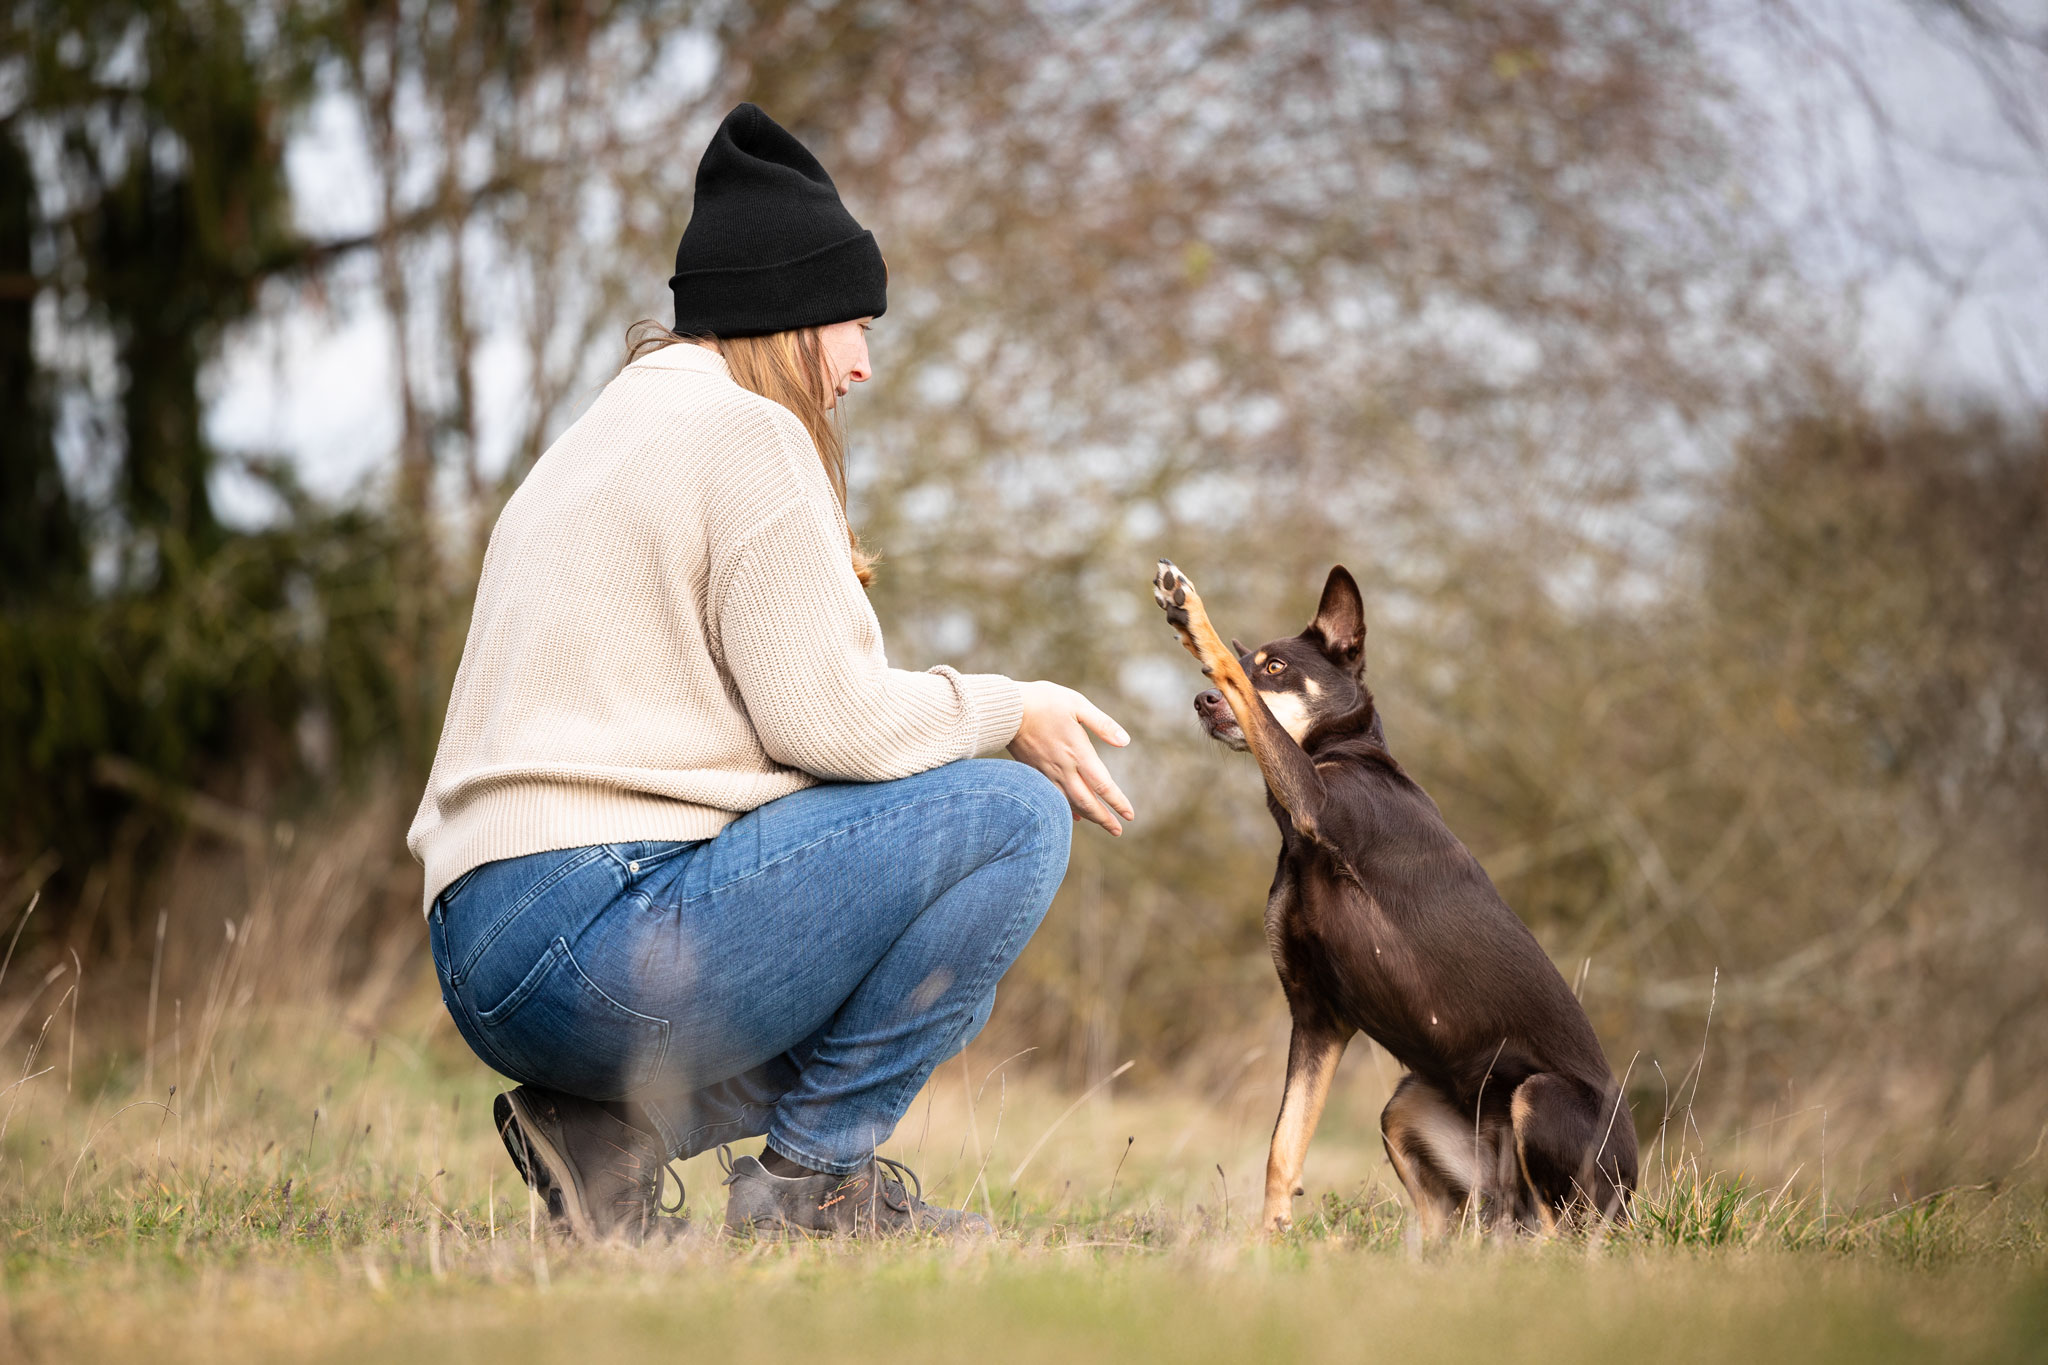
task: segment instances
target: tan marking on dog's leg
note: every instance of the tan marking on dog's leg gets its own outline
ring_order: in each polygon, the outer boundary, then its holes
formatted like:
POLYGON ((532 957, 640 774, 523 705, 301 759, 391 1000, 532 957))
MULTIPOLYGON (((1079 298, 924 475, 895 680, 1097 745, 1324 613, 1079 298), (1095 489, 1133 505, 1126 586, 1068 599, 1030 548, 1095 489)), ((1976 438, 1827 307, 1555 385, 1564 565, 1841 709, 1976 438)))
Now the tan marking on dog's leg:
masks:
POLYGON ((1541 1225, 1542 1235, 1554 1238, 1559 1230, 1559 1222, 1555 1212, 1530 1174, 1527 1158, 1525 1131, 1532 1111, 1523 1094, 1518 1090, 1511 1100, 1510 1110, 1517 1170, 1522 1184, 1528 1193, 1541 1225))
POLYGON ((1161 606, 1184 615, 1185 624, 1175 623, 1181 642, 1228 701, 1261 768, 1269 768, 1269 758, 1251 720, 1257 708, 1263 704, 1236 654, 1229 650, 1216 631, 1192 582, 1171 562, 1161 561, 1160 573, 1155 580, 1155 596, 1161 606))
POLYGON ((1389 1135, 1384 1144, 1389 1160, 1409 1197, 1416 1214, 1421 1233, 1425 1241, 1440 1240, 1448 1231, 1457 1206, 1441 1198, 1427 1187, 1400 1139, 1389 1135))
POLYGON ((1483 1164, 1475 1145, 1471 1126, 1437 1090, 1410 1077, 1397 1088, 1382 1114, 1382 1127, 1386 1152, 1416 1212, 1420 1230, 1426 1241, 1445 1237, 1479 1198, 1483 1164))
POLYGON ((1218 635, 1192 582, 1176 567, 1163 561, 1155 586, 1155 596, 1163 606, 1184 614, 1186 623, 1175 626, 1184 646, 1232 704, 1242 725, 1257 697, 1237 655, 1230 651, 1218 635))
POLYGON ((1161 560, 1154 581, 1154 596, 1185 646, 1228 701, 1247 746, 1260 767, 1270 793, 1288 813, 1299 833, 1317 841, 1321 806, 1326 793, 1319 775, 1296 739, 1280 727, 1250 681, 1239 659, 1223 644, 1190 581, 1169 561, 1161 560))
POLYGON ((1337 1066, 1348 1040, 1342 1036, 1305 1030, 1296 1026, 1290 1042, 1286 1087, 1269 1151, 1261 1226, 1268 1232, 1284 1229, 1291 1223, 1292 1200, 1301 1182, 1306 1152, 1326 1102, 1337 1066))

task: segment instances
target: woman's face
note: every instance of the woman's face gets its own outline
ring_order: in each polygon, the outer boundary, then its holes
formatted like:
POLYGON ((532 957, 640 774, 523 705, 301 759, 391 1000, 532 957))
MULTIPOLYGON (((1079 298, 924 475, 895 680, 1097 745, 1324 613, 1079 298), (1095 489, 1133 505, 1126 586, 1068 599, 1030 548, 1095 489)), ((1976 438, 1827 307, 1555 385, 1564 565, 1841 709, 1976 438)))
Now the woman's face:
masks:
POLYGON ((819 328, 820 346, 828 383, 827 410, 834 408, 838 400, 848 393, 852 384, 867 381, 872 373, 866 337, 872 318, 865 317, 819 328))

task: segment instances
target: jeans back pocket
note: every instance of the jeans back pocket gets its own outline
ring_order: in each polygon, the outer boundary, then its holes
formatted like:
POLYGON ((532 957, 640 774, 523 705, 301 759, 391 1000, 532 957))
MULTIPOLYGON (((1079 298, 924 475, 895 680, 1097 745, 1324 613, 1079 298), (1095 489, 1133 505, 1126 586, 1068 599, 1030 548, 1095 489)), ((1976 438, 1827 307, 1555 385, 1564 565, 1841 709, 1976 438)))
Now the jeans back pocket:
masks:
POLYGON ((625 1007, 597 986, 578 965, 566 939, 557 936, 528 973, 499 1004, 476 1015, 491 1047, 519 1079, 592 1100, 622 1100, 655 1077, 666 1055, 671 1024, 625 1007))

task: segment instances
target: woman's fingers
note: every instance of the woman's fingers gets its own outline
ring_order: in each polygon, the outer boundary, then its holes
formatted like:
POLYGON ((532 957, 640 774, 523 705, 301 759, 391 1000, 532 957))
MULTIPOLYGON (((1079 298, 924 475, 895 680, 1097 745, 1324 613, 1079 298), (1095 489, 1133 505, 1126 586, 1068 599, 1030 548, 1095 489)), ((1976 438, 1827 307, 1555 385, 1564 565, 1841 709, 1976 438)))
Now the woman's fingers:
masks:
POLYGON ((1024 683, 1024 717, 1010 747, 1011 754, 1041 771, 1057 785, 1068 800, 1077 819, 1086 819, 1119 836, 1123 821, 1135 819, 1134 809, 1098 757, 1089 737, 1091 731, 1107 743, 1121 747, 1130 741, 1122 727, 1078 692, 1047 682, 1024 683))
POLYGON ((1079 766, 1079 774, 1085 786, 1126 820, 1135 820, 1135 813, 1130 803, 1090 745, 1083 739, 1079 766))
MULTIPOLYGON (((1126 820, 1136 819, 1134 809, 1104 766, 1086 736, 1078 736, 1077 767, 1081 780, 1091 794, 1126 820)), ((1083 727, 1111 745, 1122 747, 1129 743, 1129 735, 1112 718, 1079 693, 1075 693, 1076 707, 1075 718, 1083 727)), ((1120 826, 1111 830, 1120 833, 1120 826)))
POLYGON ((1120 725, 1086 698, 1077 693, 1078 706, 1076 716, 1080 723, 1106 742, 1116 747, 1125 747, 1129 742, 1129 736, 1120 725))
POLYGON ((1103 804, 1077 770, 1070 770, 1061 775, 1060 785, 1070 804, 1079 816, 1099 825, 1113 835, 1121 836, 1122 827, 1115 814, 1103 804))
MULTIPOLYGON (((1078 767, 1081 780, 1092 794, 1127 820, 1135 819, 1135 811, 1084 736, 1079 742, 1078 767)), ((1116 721, 1081 694, 1076 693, 1076 719, 1084 727, 1108 744, 1122 748, 1129 743, 1129 735, 1116 721)))

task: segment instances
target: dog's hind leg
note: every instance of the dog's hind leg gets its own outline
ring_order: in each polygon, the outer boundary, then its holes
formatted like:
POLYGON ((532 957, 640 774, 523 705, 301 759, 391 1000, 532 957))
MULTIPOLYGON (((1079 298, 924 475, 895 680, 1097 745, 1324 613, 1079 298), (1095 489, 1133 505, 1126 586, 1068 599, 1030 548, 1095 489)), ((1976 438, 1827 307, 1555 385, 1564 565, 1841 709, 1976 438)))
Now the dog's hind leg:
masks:
POLYGON ((1515 1092, 1510 1106, 1516 1154, 1522 1176, 1544 1230, 1554 1232, 1561 1222, 1590 1211, 1610 1220, 1624 1218, 1637 1179, 1638 1147, 1632 1120, 1617 1089, 1606 1096, 1584 1083, 1553 1073, 1539 1073, 1525 1079, 1515 1092))
POLYGON ((1382 1112, 1381 1123, 1387 1155, 1413 1204, 1425 1239, 1434 1240, 1446 1234, 1458 1221, 1481 1183, 1491 1155, 1488 1144, 1475 1136, 1474 1122, 1439 1089, 1411 1073, 1402 1079, 1382 1112))
POLYGON ((1292 1198, 1299 1193, 1306 1152, 1326 1102, 1334 1074, 1349 1037, 1348 1031, 1305 1027, 1297 1022, 1291 1035, 1284 1095, 1269 1151, 1261 1225, 1267 1232, 1284 1229, 1291 1221, 1292 1198))

